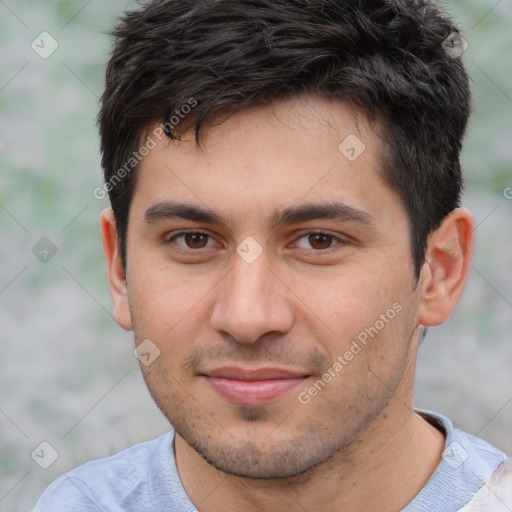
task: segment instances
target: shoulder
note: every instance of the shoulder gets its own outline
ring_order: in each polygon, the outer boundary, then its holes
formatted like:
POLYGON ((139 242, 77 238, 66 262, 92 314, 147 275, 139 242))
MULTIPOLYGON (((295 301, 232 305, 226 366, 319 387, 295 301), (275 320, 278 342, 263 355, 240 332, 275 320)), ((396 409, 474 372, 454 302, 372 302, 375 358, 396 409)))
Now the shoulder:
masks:
MULTIPOLYGON (((502 508, 490 507, 491 503, 496 503, 496 498, 490 503, 493 481, 504 491, 510 483, 510 473, 505 453, 481 439, 455 428, 450 420, 442 415, 429 411, 417 411, 420 415, 445 434, 445 446, 440 463, 426 484, 412 501, 404 510, 408 512, 420 512, 436 510, 475 512, 501 512, 502 508)), ((505 508, 505 512, 510 512, 512 508, 505 508)))
POLYGON ((481 489, 478 491, 474 497, 460 512, 478 512, 482 510, 486 510, 494 512, 509 512, 512 508, 512 459, 507 457, 507 460, 501 464, 497 470, 481 489))
POLYGON ((148 485, 155 480, 148 474, 154 472, 164 477, 165 471, 160 471, 158 466, 172 455, 166 451, 170 449, 174 433, 167 433, 153 440, 137 444, 112 456, 88 462, 61 476, 48 487, 39 500, 32 512, 56 512, 58 506, 66 505, 66 512, 80 512, 101 510, 120 511, 144 509, 144 504, 151 503, 151 489, 148 485), (168 455, 162 459, 162 454, 168 455))

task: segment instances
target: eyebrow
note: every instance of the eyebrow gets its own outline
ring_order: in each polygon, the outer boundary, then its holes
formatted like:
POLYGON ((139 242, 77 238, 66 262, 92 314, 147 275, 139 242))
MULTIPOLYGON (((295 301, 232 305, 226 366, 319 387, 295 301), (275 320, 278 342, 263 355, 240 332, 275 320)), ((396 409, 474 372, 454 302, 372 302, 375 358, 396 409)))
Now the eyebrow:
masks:
POLYGON ((314 204, 310 203, 299 206, 290 207, 275 213, 272 217, 272 225, 275 226, 286 224, 290 224, 319 219, 331 219, 348 222, 348 221, 371 225, 375 224, 375 220, 369 213, 338 201, 327 203, 320 203, 314 204))
MULTIPOLYGON (((271 218, 271 227, 320 219, 331 219, 346 222, 355 222, 360 224, 373 225, 377 222, 369 213, 338 201, 333 202, 309 203, 298 206, 289 207, 283 210, 274 212, 271 218)), ((202 206, 174 201, 162 201, 150 207, 144 214, 144 220, 150 224, 166 220, 177 218, 210 224, 227 225, 226 219, 216 213, 202 206)))
POLYGON ((191 204, 172 201, 163 201, 152 206, 144 213, 144 218, 147 223, 152 223, 165 220, 169 220, 175 218, 180 218, 188 220, 202 222, 210 224, 224 224, 222 217, 205 208, 191 204))

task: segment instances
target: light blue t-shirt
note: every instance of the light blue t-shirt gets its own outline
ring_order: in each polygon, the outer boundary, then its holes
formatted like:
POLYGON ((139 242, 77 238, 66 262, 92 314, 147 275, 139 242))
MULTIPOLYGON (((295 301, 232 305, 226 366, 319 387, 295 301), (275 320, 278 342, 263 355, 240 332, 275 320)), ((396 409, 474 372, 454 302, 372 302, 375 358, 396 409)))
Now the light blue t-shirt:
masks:
MULTIPOLYGON (((49 486, 36 505, 32 512, 198 512, 187 495, 178 476, 173 448, 174 432, 170 432, 151 441, 138 444, 113 456, 89 462, 61 476, 49 486)), ((432 412, 418 411, 432 423, 437 425, 445 432, 446 442, 442 460, 425 486, 402 512, 441 512, 472 511, 499 512, 512 510, 512 502, 506 503, 512 493, 512 466, 504 453, 482 440, 454 428, 451 421, 443 416, 432 412)))

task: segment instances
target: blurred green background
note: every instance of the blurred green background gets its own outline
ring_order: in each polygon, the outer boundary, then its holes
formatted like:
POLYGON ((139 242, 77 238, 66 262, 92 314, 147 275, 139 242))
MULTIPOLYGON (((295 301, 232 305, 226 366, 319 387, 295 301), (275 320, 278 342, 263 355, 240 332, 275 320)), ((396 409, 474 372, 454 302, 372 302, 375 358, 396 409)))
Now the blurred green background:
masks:
MULTIPOLYGON (((102 185, 96 118, 104 70, 111 43, 107 35, 120 13, 135 3, 121 0, 49 0, 43 3, 24 0, 0 0, 0 352, 0 511, 27 510, 54 478, 84 461, 114 453, 134 443, 151 438, 169 428, 151 400, 137 369, 131 336, 116 325, 112 317, 97 220, 105 203, 94 198, 93 189, 102 185), (58 459, 47 469, 40 468, 30 454, 45 440, 58 451, 58 459), (47 31, 59 46, 48 58, 41 58, 30 45, 47 31), (38 260, 32 249, 42 237, 50 239, 57 252, 46 262, 38 260)), ((442 4, 458 19, 469 46, 463 55, 473 82, 474 110, 463 153, 466 181, 465 205, 475 214, 477 247, 467 290, 454 316, 446 325, 430 331, 420 352, 416 390, 416 405, 448 414, 458 426, 512 453, 512 375, 510 371, 512 360, 512 199, 505 198, 507 187, 512 187, 512 3, 508 0, 464 0, 442 4)), ((47 51, 53 40, 44 37, 47 51)))

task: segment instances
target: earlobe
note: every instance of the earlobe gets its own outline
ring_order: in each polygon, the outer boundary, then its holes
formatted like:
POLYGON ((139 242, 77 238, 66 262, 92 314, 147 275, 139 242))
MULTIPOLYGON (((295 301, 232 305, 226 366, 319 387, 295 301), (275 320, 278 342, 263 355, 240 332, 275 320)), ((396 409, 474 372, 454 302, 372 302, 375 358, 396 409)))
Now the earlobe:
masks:
POLYGON ((471 260, 474 242, 474 225, 472 216, 466 209, 456 208, 442 222, 441 226, 430 235, 425 262, 421 272, 418 286, 420 287, 419 324, 426 326, 436 326, 447 320, 453 311, 463 291, 471 265, 471 260))
POLYGON ((100 224, 103 249, 106 261, 109 286, 112 298, 114 317, 120 326, 127 330, 132 330, 132 321, 129 307, 127 286, 125 272, 123 268, 119 247, 117 229, 113 212, 111 208, 105 208, 100 215, 100 224))

